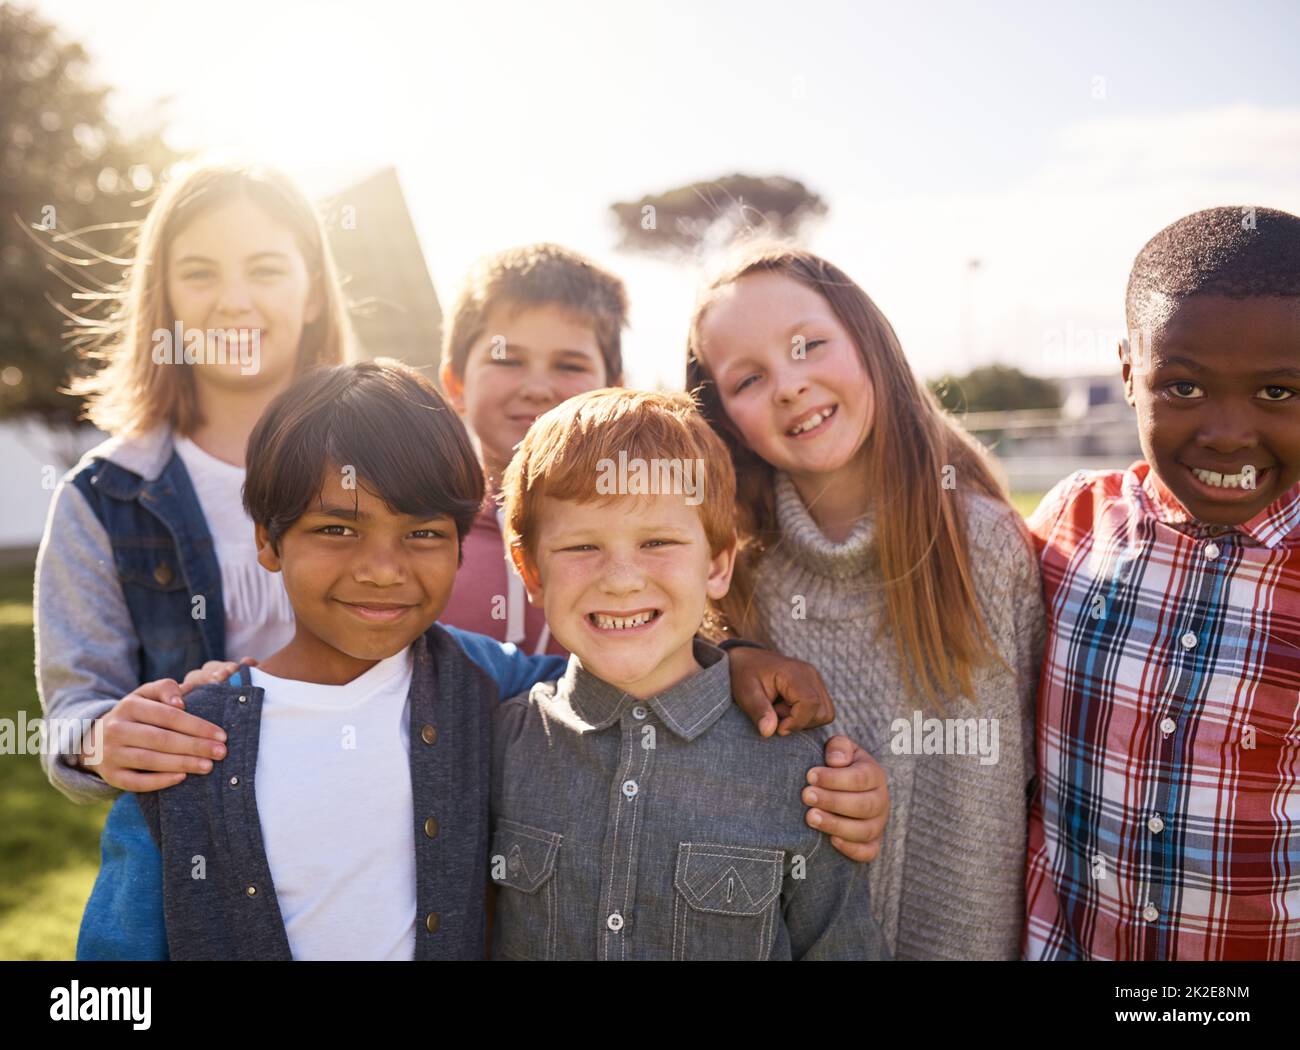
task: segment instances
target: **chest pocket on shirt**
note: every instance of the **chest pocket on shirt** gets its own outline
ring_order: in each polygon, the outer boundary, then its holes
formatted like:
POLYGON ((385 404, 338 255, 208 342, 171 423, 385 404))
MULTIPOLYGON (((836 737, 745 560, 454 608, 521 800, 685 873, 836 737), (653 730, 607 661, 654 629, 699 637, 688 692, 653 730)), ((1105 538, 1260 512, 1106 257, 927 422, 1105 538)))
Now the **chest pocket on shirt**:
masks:
POLYGON ((513 821, 497 818, 489 858, 492 881, 499 887, 495 912, 494 955, 501 958, 547 960, 555 959, 558 915, 556 867, 562 835, 513 821))
POLYGON ((784 853, 778 850, 696 843, 680 843, 674 880, 673 957, 677 960, 764 960, 770 955, 776 929, 778 901, 782 883, 784 853))

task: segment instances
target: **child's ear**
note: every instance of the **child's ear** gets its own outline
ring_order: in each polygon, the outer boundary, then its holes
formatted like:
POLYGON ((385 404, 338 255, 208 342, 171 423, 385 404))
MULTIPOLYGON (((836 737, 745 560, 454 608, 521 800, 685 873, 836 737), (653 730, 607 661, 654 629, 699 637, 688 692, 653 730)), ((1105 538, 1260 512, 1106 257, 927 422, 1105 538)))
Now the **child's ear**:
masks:
POLYGON ((453 371, 450 361, 444 360, 441 364, 439 370, 439 380, 448 400, 457 414, 464 414, 463 382, 453 371))
POLYGON ((729 546, 712 557, 710 564, 709 574, 706 587, 706 592, 709 598, 716 601, 721 599, 727 594, 734 569, 737 548, 734 540, 729 546))
POLYGON ((1122 377, 1125 395, 1125 399, 1131 406, 1135 406, 1133 390, 1133 365, 1129 342, 1128 338, 1122 338, 1118 345, 1118 355, 1121 363, 1122 377))
POLYGON ((255 529, 255 540, 257 548, 257 560, 262 567, 272 572, 279 572, 281 568, 280 558, 271 541, 269 532, 262 524, 256 524, 255 529))
POLYGON ((537 607, 542 607, 542 588, 537 567, 523 549, 522 545, 512 545, 509 550, 514 565, 524 583, 530 603, 537 607))

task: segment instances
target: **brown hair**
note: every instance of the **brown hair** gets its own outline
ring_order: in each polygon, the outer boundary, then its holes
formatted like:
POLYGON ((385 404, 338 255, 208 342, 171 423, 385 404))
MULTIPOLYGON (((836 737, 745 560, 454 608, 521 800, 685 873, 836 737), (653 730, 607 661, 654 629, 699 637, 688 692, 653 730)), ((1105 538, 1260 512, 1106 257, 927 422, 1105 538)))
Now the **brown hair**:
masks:
POLYGON ((606 388, 574 396, 540 416, 529 429, 502 480, 506 545, 521 548, 531 556, 534 552, 537 532, 537 507, 543 496, 588 503, 614 496, 600 492, 597 479, 624 453, 629 460, 703 464, 700 515, 713 557, 735 543, 735 475, 726 448, 701 415, 694 400, 687 394, 606 388))
POLYGON ((551 243, 538 243, 500 251, 477 261, 470 271, 452 309, 442 351, 442 364, 461 379, 472 344, 483 335, 489 313, 498 306, 517 309, 550 305, 561 307, 591 325, 606 366, 606 382, 612 386, 622 382, 621 332, 627 323, 628 304, 625 286, 619 278, 576 251, 551 243))
POLYGON ((273 547, 319 494, 326 468, 353 466, 356 483, 377 494, 394 512, 423 516, 450 515, 462 543, 481 507, 485 483, 466 429, 428 378, 396 360, 380 360, 319 368, 303 375, 275 398, 260 417, 249 438, 243 503, 252 521, 267 528, 273 547))
POLYGON ((992 643, 976 597, 961 501, 948 498, 941 484, 944 468, 950 465, 966 487, 1004 503, 1007 496, 982 447, 945 414, 910 369, 894 330, 877 306, 843 271, 813 254, 787 245, 758 243, 749 246, 702 290, 693 314, 688 337, 687 389, 696 393, 706 418, 726 443, 736 467, 738 525, 742 540, 730 591, 719 604, 730 629, 759 638, 767 635, 754 610, 755 579, 761 555, 780 540, 775 508, 773 467, 750 451, 725 413, 716 387, 700 355, 700 327, 718 292, 750 274, 775 273, 795 280, 821 295, 854 341, 875 392, 875 417, 864 451, 871 477, 900 476, 933 481, 896 487, 893 499, 880 499, 874 511, 888 618, 902 665, 925 698, 972 693, 972 671, 992 653, 992 643))
POLYGON ((200 214, 244 196, 293 232, 310 276, 322 295, 321 315, 303 328, 297 363, 299 373, 319 364, 337 364, 352 357, 351 335, 337 273, 319 217, 300 189, 287 176, 266 167, 247 165, 203 164, 172 175, 139 230, 134 258, 122 283, 105 297, 113 304, 107 321, 80 317, 75 320, 88 344, 86 359, 105 362, 102 368, 72 381, 68 392, 88 397, 84 415, 97 426, 114 434, 137 434, 165 421, 182 435, 191 433, 202 423, 191 369, 155 367, 151 355, 152 333, 174 326, 166 291, 167 256, 173 238, 200 214))

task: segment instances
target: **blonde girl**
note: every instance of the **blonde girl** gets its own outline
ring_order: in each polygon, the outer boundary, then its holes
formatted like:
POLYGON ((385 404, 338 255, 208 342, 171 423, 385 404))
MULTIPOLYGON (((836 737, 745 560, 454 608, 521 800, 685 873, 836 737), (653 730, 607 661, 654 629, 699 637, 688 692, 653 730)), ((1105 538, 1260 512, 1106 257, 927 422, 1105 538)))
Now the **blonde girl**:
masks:
MULTIPOLYGON (((206 773, 225 754, 219 728, 183 712, 177 682, 196 669, 231 656, 255 659, 271 654, 292 636, 293 617, 279 576, 261 571, 240 495, 246 439, 265 405, 307 368, 347 360, 351 343, 342 294, 320 221, 306 196, 282 174, 257 166, 199 165, 171 176, 140 229, 134 259, 122 286, 112 291, 108 320, 84 320, 99 370, 72 383, 72 391, 87 396, 87 417, 110 435, 61 480, 54 496, 37 560, 35 600, 38 688, 45 713, 57 725, 90 727, 60 741, 59 753, 42 756, 50 779, 67 797, 85 802, 170 786, 189 773, 206 773)), ((135 874, 123 845, 146 833, 129 795, 110 814, 97 896, 110 902, 128 893, 135 874)), ((79 956, 99 958, 95 931, 83 927, 79 956)), ((155 958, 159 945, 128 944, 124 951, 155 958)))

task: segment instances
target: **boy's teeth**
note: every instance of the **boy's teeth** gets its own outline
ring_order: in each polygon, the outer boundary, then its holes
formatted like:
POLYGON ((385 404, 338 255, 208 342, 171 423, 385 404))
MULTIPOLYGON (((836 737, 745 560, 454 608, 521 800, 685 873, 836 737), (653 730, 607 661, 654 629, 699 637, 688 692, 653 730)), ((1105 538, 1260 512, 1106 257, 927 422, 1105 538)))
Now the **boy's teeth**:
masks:
POLYGON ((794 435, 807 431, 818 425, 825 419, 829 417, 834 411, 834 407, 828 409, 819 411, 797 426, 791 429, 788 433, 794 435))
POLYGON ((644 612, 631 617, 613 617, 598 613, 593 614, 598 627, 605 629, 628 629, 636 627, 648 622, 653 616, 653 612, 644 612))
POLYGON ((1217 472, 1191 468, 1195 476, 1203 482, 1214 487, 1233 488, 1241 488, 1253 483, 1257 473, 1252 467, 1246 467, 1238 474, 1222 474, 1217 472))

